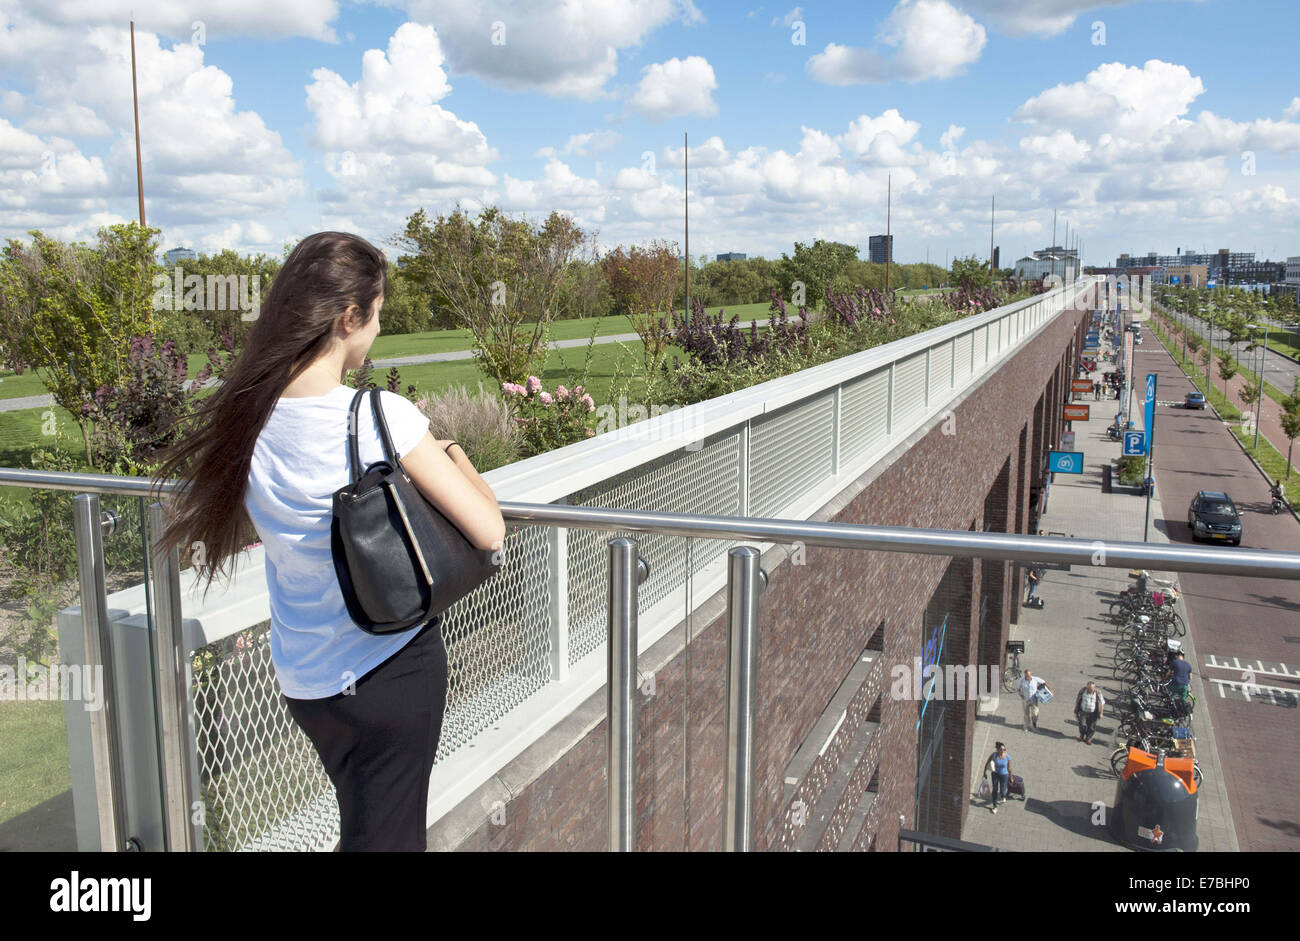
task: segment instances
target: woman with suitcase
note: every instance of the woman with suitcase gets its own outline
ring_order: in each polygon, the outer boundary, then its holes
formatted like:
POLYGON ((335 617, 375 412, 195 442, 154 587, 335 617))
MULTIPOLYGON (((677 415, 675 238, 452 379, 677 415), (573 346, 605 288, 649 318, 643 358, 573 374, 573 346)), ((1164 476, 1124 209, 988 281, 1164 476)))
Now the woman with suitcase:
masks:
POLYGON ((1011 761, 1004 742, 995 742, 995 750, 990 756, 985 768, 985 778, 992 774, 991 813, 996 814, 1000 796, 1003 801, 1007 799, 1008 789, 1012 775, 1011 761))

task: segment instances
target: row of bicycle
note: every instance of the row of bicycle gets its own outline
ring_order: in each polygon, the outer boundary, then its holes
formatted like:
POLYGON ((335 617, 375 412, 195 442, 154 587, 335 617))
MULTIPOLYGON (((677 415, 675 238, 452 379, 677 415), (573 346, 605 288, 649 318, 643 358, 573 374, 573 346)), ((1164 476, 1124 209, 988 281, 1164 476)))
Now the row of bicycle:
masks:
POLYGON ((1151 754, 1163 749, 1170 756, 1193 757, 1193 777, 1199 787, 1202 772, 1194 759, 1193 722, 1196 701, 1186 684, 1190 668, 1186 665, 1180 638, 1186 635, 1186 623, 1176 609, 1178 594, 1174 586, 1157 584, 1146 571, 1134 572, 1135 583, 1110 604, 1109 615, 1118 632, 1113 655, 1113 676, 1120 686, 1115 712, 1118 724, 1114 738, 1118 745, 1110 756, 1110 768, 1120 776, 1134 747, 1151 754))

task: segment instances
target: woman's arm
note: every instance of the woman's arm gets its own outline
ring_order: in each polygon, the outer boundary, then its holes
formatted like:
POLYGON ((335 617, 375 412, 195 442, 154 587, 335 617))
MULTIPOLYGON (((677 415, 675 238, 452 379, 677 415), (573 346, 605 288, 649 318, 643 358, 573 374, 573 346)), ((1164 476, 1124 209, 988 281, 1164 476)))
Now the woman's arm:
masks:
POLYGON ((481 477, 459 443, 448 449, 448 445, 453 443, 450 439, 435 442, 450 457, 456 466, 484 496, 496 503, 495 495, 488 484, 481 477))
POLYGON ((476 548, 496 550, 503 546, 506 526, 498 504, 491 489, 477 473, 458 445, 450 449, 454 458, 441 449, 431 434, 426 433, 425 437, 401 459, 402 465, 426 498, 454 524, 476 548))

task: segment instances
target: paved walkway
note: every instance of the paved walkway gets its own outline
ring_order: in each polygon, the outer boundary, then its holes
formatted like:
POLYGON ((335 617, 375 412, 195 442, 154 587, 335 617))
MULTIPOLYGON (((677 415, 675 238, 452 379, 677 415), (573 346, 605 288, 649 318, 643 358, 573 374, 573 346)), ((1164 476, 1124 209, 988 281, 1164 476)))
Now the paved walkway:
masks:
MULTIPOLYGON (((472 359, 474 354, 472 350, 458 350, 439 353, 387 358, 372 361, 373 369, 383 371, 390 367, 472 359)), ((46 407, 53 402, 52 396, 48 394, 4 399, 0 399, 0 412, 46 407)), ((596 344, 640 341, 640 336, 634 332, 598 336, 594 339, 596 344)), ((548 349, 562 349, 586 346, 592 339, 588 337, 553 341, 548 344, 548 349)), ((739 321, 737 326, 742 329, 748 329, 751 323, 766 326, 771 318, 761 318, 750 321, 739 321)), ((211 387, 219 384, 217 379, 209 379, 204 387, 211 387)))
MULTIPOLYGON (((1111 707, 1120 691, 1111 671, 1116 631, 1105 615, 1114 594, 1131 585, 1127 569, 1075 567, 1072 571, 1046 570, 1038 593, 1046 600, 1044 610, 1022 609, 1010 635, 1027 643, 1020 664, 1051 684, 1057 699, 1042 708, 1037 731, 1023 731, 1020 696, 1003 692, 993 712, 978 717, 974 738, 975 769, 968 793, 976 795, 984 762, 997 740, 1006 743, 1015 773, 1026 779, 1027 801, 1013 799, 991 815, 986 801, 973 796, 962 839, 1007 850, 1130 851, 1115 842, 1102 822, 1113 808, 1118 784, 1108 762, 1116 743, 1111 707), (1091 746, 1080 743, 1073 708, 1076 692, 1092 678, 1110 702, 1091 746)), ((1119 447, 1104 434, 1118 403, 1104 400, 1094 408, 1089 422, 1074 422, 1076 448, 1087 455, 1084 475, 1054 475, 1039 528, 1080 538, 1142 542, 1146 499, 1129 493, 1102 493, 1102 465, 1118 455, 1119 447)), ((1198 848, 1203 851, 1238 851, 1207 708, 1197 708, 1195 723, 1197 756, 1205 778, 1199 793, 1198 848)), ((1199 677, 1193 675, 1192 690, 1202 704, 1207 698, 1199 677)), ((1183 642, 1189 661, 1198 663, 1189 632, 1183 642)), ((1152 524, 1148 541, 1169 542, 1167 536, 1152 524)), ((1158 495, 1152 499, 1151 520, 1163 520, 1158 495)), ((1152 572, 1156 580, 1176 580, 1172 572, 1152 572)))

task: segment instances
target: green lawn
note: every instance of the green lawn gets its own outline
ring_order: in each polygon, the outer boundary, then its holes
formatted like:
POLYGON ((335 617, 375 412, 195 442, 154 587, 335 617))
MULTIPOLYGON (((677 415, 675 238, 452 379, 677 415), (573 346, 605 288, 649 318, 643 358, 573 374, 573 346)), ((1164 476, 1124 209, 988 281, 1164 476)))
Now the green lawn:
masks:
POLYGON ((61 700, 34 700, 30 701, 0 701, 0 783, 0 823, 6 822, 67 790, 71 787, 64 704, 61 700))
MULTIPOLYGON (((381 333, 374 341, 369 356, 374 360, 470 350, 473 346, 470 331, 459 329, 406 334, 385 335, 381 333)), ((594 327, 598 337, 635 332, 630 319, 624 316, 554 321, 551 325, 550 339, 554 341, 590 338, 594 327)), ((20 377, 11 372, 0 370, 0 399, 42 394, 47 391, 36 373, 30 369, 20 377)), ((725 310, 727 317, 738 314, 741 321, 766 320, 770 315, 770 303, 755 303, 706 308, 706 315, 725 310)), ((192 378, 209 362, 206 353, 188 355, 188 376, 192 378)))
POLYGON ((1279 452, 1261 433, 1257 450, 1254 445, 1256 435, 1252 432, 1248 434, 1239 426, 1234 426, 1232 430, 1244 447, 1258 462, 1271 480, 1281 479, 1288 502, 1293 506, 1300 506, 1300 474, 1292 474, 1288 479, 1288 467, 1285 452, 1279 452))
MULTIPOLYGON (((639 375, 641 368, 643 345, 639 340, 599 343, 591 346, 591 362, 585 386, 598 404, 609 400, 616 367, 621 369, 620 376, 639 375)), ((398 368, 403 389, 412 383, 422 392, 435 394, 459 383, 476 392, 480 380, 487 389, 492 385, 472 359, 402 366, 398 368)), ((44 408, 0 412, 0 467, 29 466, 29 453, 42 439, 44 408)), ((579 383, 589 347, 585 345, 549 351, 539 378, 552 390, 557 383, 571 385, 579 383)), ((80 430, 70 413, 60 407, 53 407, 56 425, 68 450, 79 460, 85 460, 85 450, 80 430)), ((0 495, 24 497, 27 488, 0 488, 0 495)), ((680 347, 669 345, 667 352, 670 362, 673 354, 685 360, 686 354, 680 347)), ((372 379, 382 385, 388 371, 377 369, 372 379)), ((634 383, 632 393, 640 387, 634 383)))

